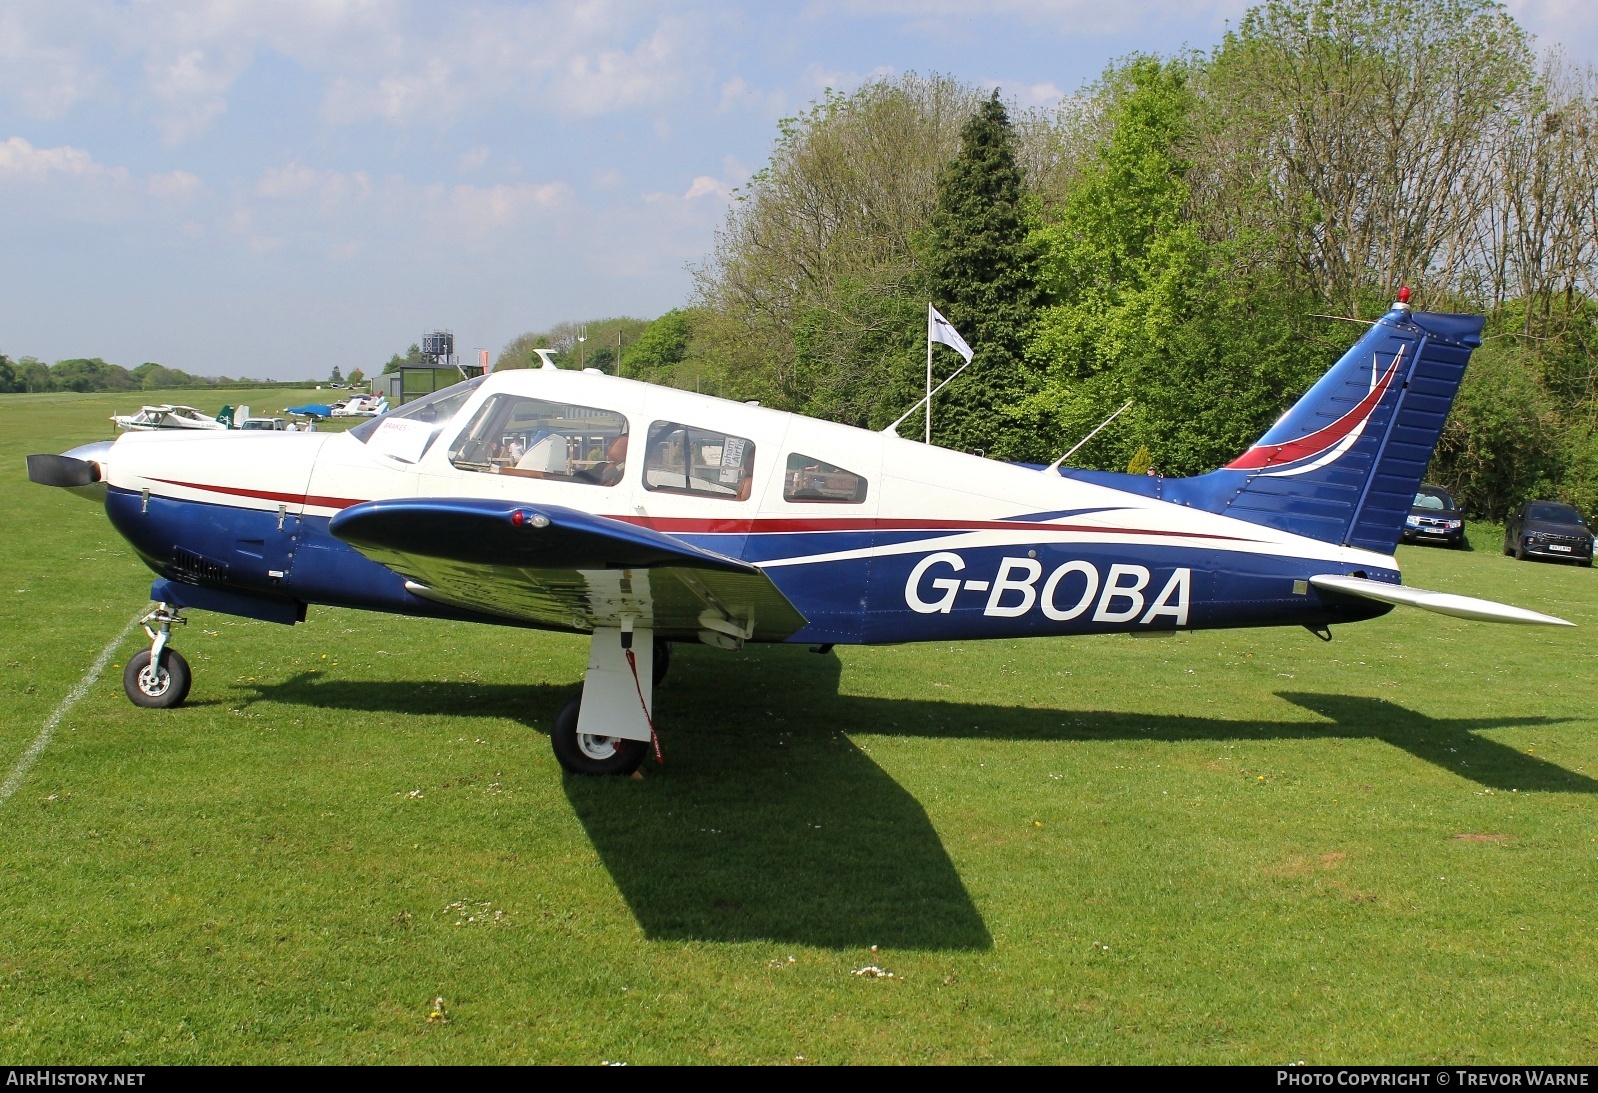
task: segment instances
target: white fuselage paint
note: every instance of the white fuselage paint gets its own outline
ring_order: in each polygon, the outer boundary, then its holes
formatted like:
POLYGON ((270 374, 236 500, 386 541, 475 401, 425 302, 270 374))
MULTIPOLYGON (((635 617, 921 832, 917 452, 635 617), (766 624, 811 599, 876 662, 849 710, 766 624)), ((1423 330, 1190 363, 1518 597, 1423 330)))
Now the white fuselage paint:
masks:
POLYGON ((520 370, 489 375, 414 463, 346 434, 253 432, 123 434, 103 461, 107 481, 116 488, 170 498, 308 516, 329 516, 354 503, 392 498, 459 497, 558 505, 652 526, 671 535, 782 533, 783 552, 766 552, 756 563, 766 570, 853 559, 921 556, 901 602, 914 612, 947 612, 957 591, 987 592, 983 615, 1001 620, 1036 612, 1053 621, 1152 623, 1185 620, 1195 586, 1187 568, 1151 587, 1151 572, 1131 559, 1114 563, 1116 548, 1163 546, 1189 551, 1195 568, 1222 552, 1325 563, 1328 570, 1398 570, 1394 558, 1100 485, 811 418, 610 376, 562 370, 520 370), (451 442, 489 397, 508 392, 623 414, 638 448, 621 483, 612 486, 481 473, 450 463, 451 442), (647 491, 639 475, 644 438, 655 421, 679 422, 744 438, 756 446, 754 486, 743 499, 647 491), (862 504, 808 503, 783 497, 786 458, 797 452, 866 477, 870 487, 862 504), (885 530, 906 526, 924 532, 907 542, 884 533, 849 545, 830 533, 848 521, 885 530), (963 573, 964 555, 986 548, 1009 548, 996 572, 963 573), (1066 555, 1044 566, 1032 555, 1043 550, 1066 555), (1068 560, 1077 548, 1096 560, 1068 560))

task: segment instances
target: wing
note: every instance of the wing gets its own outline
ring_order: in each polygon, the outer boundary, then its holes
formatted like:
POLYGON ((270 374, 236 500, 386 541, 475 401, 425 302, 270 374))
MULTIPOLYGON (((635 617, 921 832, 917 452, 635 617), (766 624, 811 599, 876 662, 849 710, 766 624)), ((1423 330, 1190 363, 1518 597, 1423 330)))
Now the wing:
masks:
POLYGON ((410 591, 425 599, 553 628, 583 630, 619 624, 624 615, 662 636, 689 638, 706 629, 736 639, 780 641, 806 625, 806 620, 758 567, 625 522, 562 507, 520 505, 500 500, 425 498, 367 502, 347 508, 331 519, 330 532, 368 557, 407 578, 410 591))
POLYGON ((1397 605, 1411 606, 1438 613, 1471 620, 1540 625, 1572 626, 1573 624, 1559 618, 1516 607, 1476 598, 1338 575, 1315 575, 1308 580, 1316 587, 1335 592, 1397 605))

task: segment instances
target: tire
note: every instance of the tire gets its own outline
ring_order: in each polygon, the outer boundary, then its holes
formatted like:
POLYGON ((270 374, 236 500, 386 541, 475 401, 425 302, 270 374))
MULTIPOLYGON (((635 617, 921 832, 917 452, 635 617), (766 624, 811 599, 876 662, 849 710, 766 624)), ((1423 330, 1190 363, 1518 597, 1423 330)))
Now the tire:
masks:
POLYGON ((124 690, 134 704, 141 707, 162 709, 175 707, 183 703, 188 695, 192 680, 192 673, 186 660, 177 650, 170 648, 163 650, 162 664, 150 671, 150 650, 146 648, 131 657, 124 670, 124 690))
POLYGON ((1517 541, 1514 548, 1513 553, 1514 558, 1518 561, 1522 561, 1526 560, 1526 550, 1523 542, 1517 541))
POLYGON ((659 687, 665 679, 669 670, 671 655, 671 648, 670 643, 663 639, 654 639, 653 646, 653 656, 652 679, 654 687, 659 687))
POLYGON ((648 743, 611 737, 585 736, 577 732, 581 698, 579 694, 569 700, 557 715, 551 734, 552 747, 557 760, 566 771, 575 774, 594 776, 623 776, 632 774, 641 763, 648 748, 648 743))

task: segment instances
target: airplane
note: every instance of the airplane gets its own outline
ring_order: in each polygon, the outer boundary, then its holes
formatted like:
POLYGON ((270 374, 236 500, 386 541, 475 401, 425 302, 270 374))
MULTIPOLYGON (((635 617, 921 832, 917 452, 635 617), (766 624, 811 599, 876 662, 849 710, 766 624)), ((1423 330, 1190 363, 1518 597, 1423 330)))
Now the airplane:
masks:
POLYGON ((1509 605, 1403 586, 1394 548, 1485 320, 1478 316, 1413 312, 1407 292, 1256 443, 1222 469, 1183 479, 1006 463, 842 424, 602 374, 554 367, 497 372, 460 382, 339 434, 137 433, 27 460, 31 480, 100 499, 112 523, 156 574, 145 629, 151 643, 127 663, 124 689, 140 707, 175 707, 187 696, 193 676, 170 636, 189 608, 293 625, 315 604, 569 632, 590 639, 583 689, 556 716, 551 738, 558 761, 573 774, 630 775, 659 743, 651 699, 676 641, 736 650, 746 643, 865 644, 1299 625, 1330 641, 1330 626, 1372 619, 1400 604, 1467 619, 1560 626, 1567 621, 1509 605))

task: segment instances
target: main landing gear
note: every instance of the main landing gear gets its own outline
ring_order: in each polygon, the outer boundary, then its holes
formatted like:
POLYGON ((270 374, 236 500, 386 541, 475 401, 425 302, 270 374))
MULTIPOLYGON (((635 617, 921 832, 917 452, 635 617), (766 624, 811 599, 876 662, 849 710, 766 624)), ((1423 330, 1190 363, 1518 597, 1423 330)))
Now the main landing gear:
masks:
POLYGON ((124 671, 124 689, 134 705, 149 708, 170 708, 181 704, 189 694, 192 678, 190 668, 185 658, 169 645, 172 624, 187 624, 177 610, 162 603, 140 622, 151 641, 150 648, 140 651, 129 660, 124 671))
POLYGON ((550 736, 556 758, 569 773, 589 775, 628 775, 636 771, 653 744, 658 760, 660 752, 652 721, 652 690, 665 677, 670 655, 668 643, 653 639, 651 631, 634 628, 626 621, 622 628, 595 628, 592 638, 589 662, 582 693, 569 700, 557 715, 550 736))

